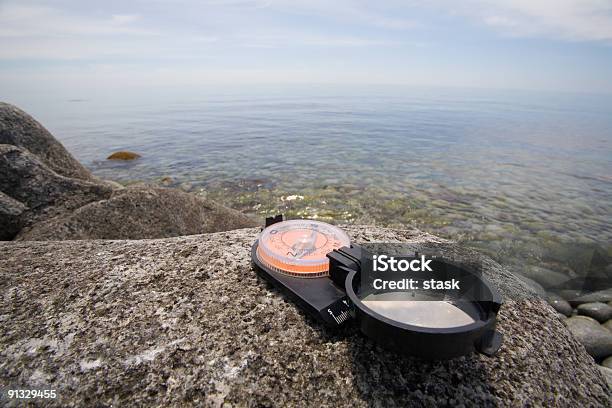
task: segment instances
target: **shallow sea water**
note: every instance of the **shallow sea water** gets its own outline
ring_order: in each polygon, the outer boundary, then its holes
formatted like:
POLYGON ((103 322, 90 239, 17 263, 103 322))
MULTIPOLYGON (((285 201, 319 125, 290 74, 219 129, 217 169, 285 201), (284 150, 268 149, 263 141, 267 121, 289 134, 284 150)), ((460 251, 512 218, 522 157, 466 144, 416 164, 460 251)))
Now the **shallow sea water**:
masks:
POLYGON ((612 257, 612 96, 413 88, 348 90, 316 88, 306 90, 164 93, 147 92, 110 97, 85 96, 77 100, 40 101, 26 107, 61 140, 73 154, 99 176, 123 182, 155 181, 169 175, 173 186, 205 195, 229 206, 261 216, 282 212, 291 217, 308 217, 326 221, 388 225, 415 225, 427 231, 457 240, 480 249, 504 264, 521 270, 533 266, 565 271, 577 255, 576 248, 592 253, 595 248, 612 257), (132 150, 144 156, 133 163, 112 163, 104 159, 115 150, 132 150))

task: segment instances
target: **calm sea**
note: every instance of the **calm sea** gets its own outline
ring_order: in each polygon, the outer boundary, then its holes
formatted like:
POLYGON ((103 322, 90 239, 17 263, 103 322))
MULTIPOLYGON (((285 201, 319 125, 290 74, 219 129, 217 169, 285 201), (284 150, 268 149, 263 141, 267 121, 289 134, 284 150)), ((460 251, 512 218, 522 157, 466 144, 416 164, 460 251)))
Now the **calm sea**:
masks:
POLYGON ((386 225, 416 225, 425 230, 470 243, 507 264, 522 265, 525 261, 554 270, 566 262, 558 257, 558 248, 570 248, 577 244, 600 247, 612 256, 612 96, 453 89, 396 88, 338 89, 315 87, 308 89, 256 89, 228 91, 133 91, 66 99, 50 95, 22 104, 59 138, 73 154, 99 176, 124 182, 151 181, 170 176, 172 185, 210 197, 246 212, 263 215, 282 211, 291 216, 311 217, 338 222, 362 222, 386 225), (110 163, 104 158, 116 150, 133 150, 143 157, 134 163, 110 163))

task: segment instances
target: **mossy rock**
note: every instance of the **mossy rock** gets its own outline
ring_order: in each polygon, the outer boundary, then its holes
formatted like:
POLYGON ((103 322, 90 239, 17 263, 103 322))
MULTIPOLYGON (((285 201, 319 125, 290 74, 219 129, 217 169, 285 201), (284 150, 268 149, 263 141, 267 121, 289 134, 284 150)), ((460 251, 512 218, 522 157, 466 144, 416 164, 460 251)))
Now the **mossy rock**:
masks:
POLYGON ((141 157, 139 154, 133 152, 127 151, 120 151, 112 153, 109 157, 108 155, 107 160, 122 160, 126 161, 133 160, 137 159, 141 157))

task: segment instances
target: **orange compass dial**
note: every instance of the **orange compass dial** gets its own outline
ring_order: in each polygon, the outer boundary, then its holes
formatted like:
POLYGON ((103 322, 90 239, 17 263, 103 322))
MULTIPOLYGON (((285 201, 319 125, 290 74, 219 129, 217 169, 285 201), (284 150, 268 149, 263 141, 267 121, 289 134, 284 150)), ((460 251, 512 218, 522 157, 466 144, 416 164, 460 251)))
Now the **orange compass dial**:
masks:
POLYGON ((346 233, 339 228, 326 223, 310 220, 290 220, 273 224, 262 231, 259 238, 257 250, 257 257, 264 265, 272 270, 286 274, 301 277, 317 277, 329 275, 329 261, 326 255, 335 249, 350 245, 350 240, 346 233))

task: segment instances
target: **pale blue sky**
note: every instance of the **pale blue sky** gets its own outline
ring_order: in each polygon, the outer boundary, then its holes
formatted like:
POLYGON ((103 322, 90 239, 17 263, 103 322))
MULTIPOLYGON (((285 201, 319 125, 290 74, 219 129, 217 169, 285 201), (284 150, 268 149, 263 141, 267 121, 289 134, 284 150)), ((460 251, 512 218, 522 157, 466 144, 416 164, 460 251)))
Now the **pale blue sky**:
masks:
POLYGON ((190 86, 268 84, 393 84, 600 92, 612 92, 612 0, 466 0, 399 1, 313 0, 199 0, 51 1, 0 0, 0 89, 4 96, 34 90, 78 90, 140 86, 190 86))

